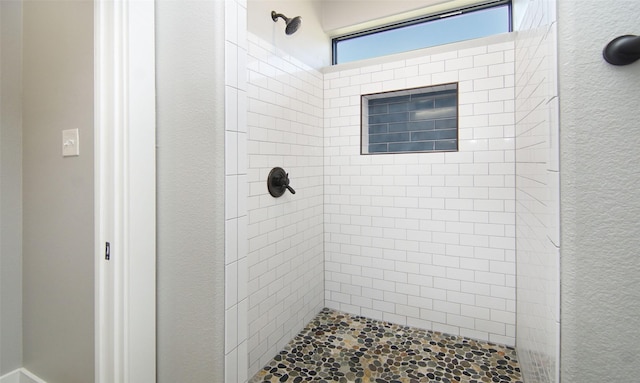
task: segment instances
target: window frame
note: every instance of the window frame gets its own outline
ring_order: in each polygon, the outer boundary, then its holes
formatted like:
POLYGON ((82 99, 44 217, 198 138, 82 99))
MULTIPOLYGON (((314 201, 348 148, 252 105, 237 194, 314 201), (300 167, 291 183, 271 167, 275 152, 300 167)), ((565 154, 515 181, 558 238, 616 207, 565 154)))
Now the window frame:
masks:
POLYGON ((513 11, 512 0, 497 0, 449 10, 385 25, 339 36, 332 38, 332 65, 338 65, 338 44, 343 41, 354 39, 360 37, 372 35, 402 28, 441 20, 449 17, 456 16, 467 13, 471 13, 491 8, 500 7, 506 5, 508 10, 508 32, 513 32, 513 11))

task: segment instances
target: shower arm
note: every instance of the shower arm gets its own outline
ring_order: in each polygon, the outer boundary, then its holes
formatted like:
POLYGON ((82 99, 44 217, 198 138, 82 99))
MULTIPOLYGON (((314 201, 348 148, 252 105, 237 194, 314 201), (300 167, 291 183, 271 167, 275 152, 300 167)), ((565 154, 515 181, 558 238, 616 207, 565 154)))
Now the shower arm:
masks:
POLYGON ((603 58, 609 63, 613 65, 625 65, 630 64, 640 59, 640 36, 630 35, 624 35, 616 38, 607 44, 603 51, 603 58))
POLYGON ((288 19, 284 14, 278 13, 274 11, 272 11, 271 14, 272 20, 275 22, 277 22, 278 18, 281 18, 286 21, 288 19))

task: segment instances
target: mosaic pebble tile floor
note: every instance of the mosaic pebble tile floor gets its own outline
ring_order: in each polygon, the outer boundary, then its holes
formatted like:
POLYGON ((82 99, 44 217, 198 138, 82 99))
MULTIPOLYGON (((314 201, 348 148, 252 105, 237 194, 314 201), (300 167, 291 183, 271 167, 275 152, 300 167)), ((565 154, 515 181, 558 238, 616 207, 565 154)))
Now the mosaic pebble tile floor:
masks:
POLYGON ((343 313, 325 308, 270 362, 251 379, 250 383, 267 382, 283 382, 400 383, 436 382, 451 383, 459 382, 468 383, 523 383, 516 354, 513 348, 456 336, 388 323, 343 313))

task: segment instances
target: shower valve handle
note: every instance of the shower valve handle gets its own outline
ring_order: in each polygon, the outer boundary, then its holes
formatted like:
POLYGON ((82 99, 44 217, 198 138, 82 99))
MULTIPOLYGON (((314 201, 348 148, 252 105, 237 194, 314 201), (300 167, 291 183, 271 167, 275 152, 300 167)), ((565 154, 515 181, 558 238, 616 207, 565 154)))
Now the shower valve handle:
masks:
POLYGON ((285 175, 278 178, 276 178, 275 183, 276 181, 276 186, 283 186, 293 194, 295 194, 296 193, 294 189, 289 185, 290 181, 288 177, 288 173, 285 173, 285 175))
POLYGON ((290 181, 287 173, 280 167, 275 167, 277 168, 273 168, 269 174, 267 182, 268 190, 271 195, 276 198, 282 196, 285 192, 285 190, 289 190, 290 194, 296 194, 295 190, 290 186, 290 181))

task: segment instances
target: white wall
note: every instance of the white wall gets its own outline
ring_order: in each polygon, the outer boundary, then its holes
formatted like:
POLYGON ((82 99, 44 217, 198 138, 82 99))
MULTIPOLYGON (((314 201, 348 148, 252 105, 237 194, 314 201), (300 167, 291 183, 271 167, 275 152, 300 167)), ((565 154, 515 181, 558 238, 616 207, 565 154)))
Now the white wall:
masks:
POLYGON ((248 178, 249 183, 248 206, 248 271, 249 371, 251 376, 289 342, 324 306, 323 293, 323 103, 322 74, 261 38, 250 33, 249 38, 248 132, 249 148, 248 178), (282 197, 275 199, 267 192, 267 177, 271 169, 277 166, 288 172, 295 195, 286 192, 282 197))
POLYGON ((94 63, 93 22, 94 10, 92 1, 57 1, 35 2, 23 2, 24 30, 23 59, 23 306, 24 367, 50 383, 85 383, 94 379, 94 238, 93 83, 94 63), (80 156, 63 158, 61 151, 61 131, 79 128, 80 156))
POLYGON ((324 4, 321 0, 248 0, 248 31, 281 50, 316 69, 329 65, 331 61, 331 44, 321 25, 321 15, 324 4), (284 33, 285 23, 282 19, 278 19, 277 23, 271 19, 271 10, 283 14, 290 18, 301 15, 302 25, 296 33, 288 36, 284 33))
POLYGON ((513 345, 515 337, 514 102, 514 64, 513 35, 503 35, 437 47, 381 59, 332 67, 326 71, 325 80, 325 263, 326 303, 328 307, 387 321, 513 345), (360 95, 443 83, 459 82, 459 151, 446 153, 360 155, 360 95))
POLYGON ((332 36, 348 33, 399 21, 436 13, 481 2, 482 0, 365 0, 322 0, 322 28, 332 36))
POLYGON ((602 59, 602 50, 608 42, 619 35, 640 33, 638 2, 633 0, 615 1, 558 1, 558 41, 560 98, 561 218, 561 271, 562 302, 561 343, 561 378, 564 383, 587 383, 630 380, 636 374, 640 343, 640 272, 638 222, 640 203, 638 166, 640 159, 637 107, 640 103, 640 62, 624 67, 611 66, 602 59))
POLYGON ((521 368, 527 382, 536 383, 557 382, 559 363, 559 326, 560 318, 559 295, 559 178, 557 56, 557 25, 555 15, 556 2, 552 0, 518 1, 514 3, 515 13, 520 15, 516 43, 516 177, 517 299, 517 343, 521 368))
POLYGON ((219 1, 200 1, 178 2, 168 0, 156 2, 157 102, 157 314, 157 349, 158 382, 219 382, 224 380, 224 225, 224 125, 225 121, 224 56, 225 32, 224 3, 219 1))
POLYGON ((12 371, 22 366, 22 151, 22 67, 22 4, 18 1, 1 1, 0 6, 0 376, 12 371))

